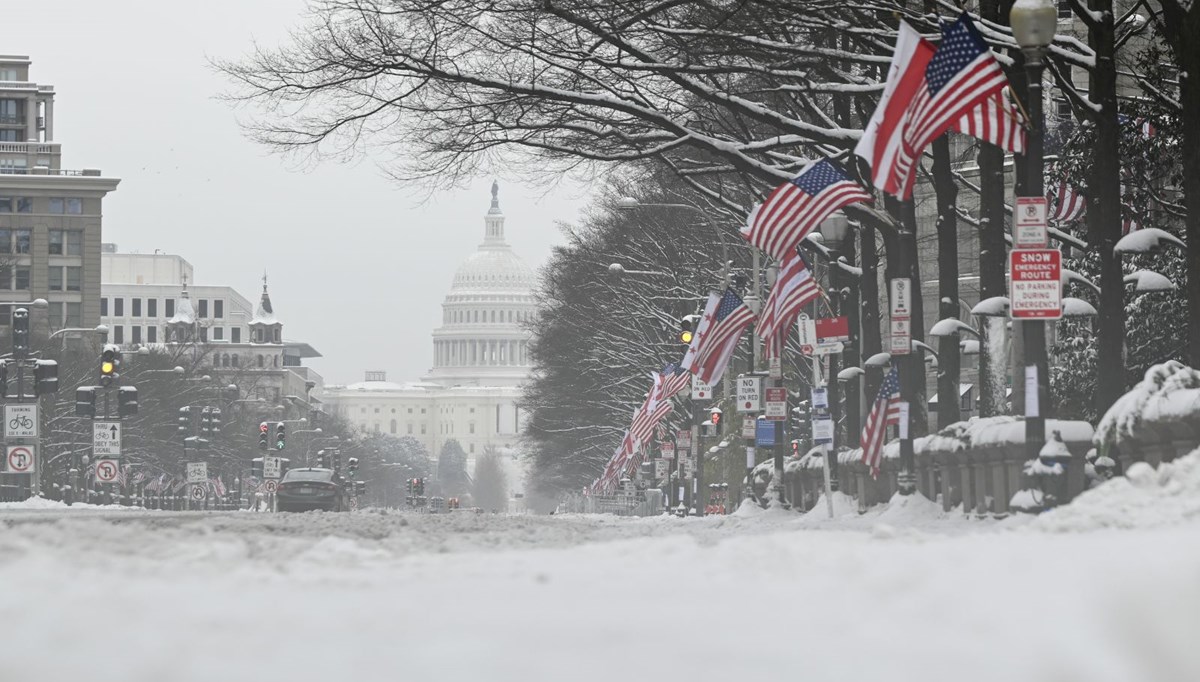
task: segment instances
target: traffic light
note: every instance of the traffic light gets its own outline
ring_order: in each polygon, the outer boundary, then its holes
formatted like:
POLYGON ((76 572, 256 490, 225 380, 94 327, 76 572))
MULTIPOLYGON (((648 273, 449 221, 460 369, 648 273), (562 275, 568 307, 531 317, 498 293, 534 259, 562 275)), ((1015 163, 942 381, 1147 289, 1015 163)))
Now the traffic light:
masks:
POLYGON ((718 407, 713 407, 710 412, 710 420, 714 428, 719 428, 722 415, 722 410, 718 407))
POLYGON ((29 348, 29 313, 27 309, 23 308, 16 308, 12 314, 12 353, 15 358, 19 359, 23 358, 28 354, 29 348))
POLYGON ((38 360, 36 364, 34 372, 36 391, 38 395, 57 392, 58 388, 58 365, 57 361, 51 360, 38 360))
POLYGON ((220 423, 222 414, 220 407, 214 407, 210 409, 209 420, 210 433, 215 436, 219 433, 221 425, 220 423))
POLYGON ((124 417, 137 414, 139 409, 138 394, 137 388, 132 386, 120 386, 118 393, 118 413, 120 417, 124 417))
POLYGON ((327 452, 323 449, 317 452, 316 466, 320 468, 327 468, 327 452))
POLYGON ((180 436, 186 439, 190 433, 191 427, 191 410, 190 406, 184 406, 179 409, 179 415, 177 420, 178 424, 177 430, 180 436))
POLYGON ((80 387, 76 391, 75 415, 80 417, 95 418, 95 402, 96 398, 95 387, 80 387))
POLYGON ((354 457, 350 457, 347 461, 347 477, 351 479, 355 478, 359 464, 358 458, 354 457))
POLYGON ((267 450, 269 447, 269 432, 270 428, 268 423, 264 421, 259 424, 259 446, 260 450, 267 450))
POLYGON ((417 496, 424 496, 425 492, 425 483, 423 478, 417 478, 417 496))
POLYGON ((117 371, 120 363, 119 349, 114 346, 106 346, 101 356, 100 371, 100 385, 108 388, 119 375, 117 371))
POLYGON ((799 440, 791 440, 791 448, 793 456, 799 456, 799 444, 800 444, 799 440))
POLYGON ((692 341, 700 319, 699 315, 688 315, 680 318, 679 341, 684 344, 690 344, 692 341))
POLYGON ((285 449, 286 442, 285 425, 283 422, 276 422, 275 439, 275 449, 281 451, 285 449))
POLYGON ((211 410, 209 407, 205 407, 201 410, 200 423, 200 433, 202 437, 207 437, 210 433, 210 424, 211 422, 210 418, 211 410))
POLYGON ((261 479, 264 475, 264 466, 263 457, 252 459, 251 466, 251 475, 261 479))
POLYGON ((0 359, 0 397, 8 398, 8 365, 6 360, 0 359))

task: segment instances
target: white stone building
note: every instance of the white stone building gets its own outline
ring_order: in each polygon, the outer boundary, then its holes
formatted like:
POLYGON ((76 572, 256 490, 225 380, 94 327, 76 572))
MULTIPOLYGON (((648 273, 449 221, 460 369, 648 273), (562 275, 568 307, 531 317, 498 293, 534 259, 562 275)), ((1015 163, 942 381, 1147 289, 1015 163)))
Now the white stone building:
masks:
MULTIPOLYGON (((421 441, 435 460, 445 442, 455 438, 469 455, 468 472, 474 472, 474 460, 490 446, 509 454, 515 453, 524 419, 517 406, 520 396, 520 384, 530 375, 529 334, 522 325, 535 315, 533 293, 535 274, 504 239, 504 217, 498 204, 498 187, 493 183, 491 206, 485 218, 484 242, 459 266, 443 303, 443 324, 433 331, 434 365, 422 380, 405 383, 389 382, 384 372, 367 371, 364 382, 326 388, 323 399, 329 409, 335 410, 364 431, 415 437, 421 441)), ((510 471, 510 488, 521 483, 510 471)))

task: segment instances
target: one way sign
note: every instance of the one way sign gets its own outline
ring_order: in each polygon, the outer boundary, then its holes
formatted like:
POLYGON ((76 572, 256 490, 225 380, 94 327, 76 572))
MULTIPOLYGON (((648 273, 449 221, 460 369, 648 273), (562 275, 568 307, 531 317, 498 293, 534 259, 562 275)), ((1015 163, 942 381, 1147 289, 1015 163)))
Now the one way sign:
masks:
POLYGON ((119 457, 121 453, 121 422, 93 422, 93 440, 94 456, 101 458, 110 458, 119 457))

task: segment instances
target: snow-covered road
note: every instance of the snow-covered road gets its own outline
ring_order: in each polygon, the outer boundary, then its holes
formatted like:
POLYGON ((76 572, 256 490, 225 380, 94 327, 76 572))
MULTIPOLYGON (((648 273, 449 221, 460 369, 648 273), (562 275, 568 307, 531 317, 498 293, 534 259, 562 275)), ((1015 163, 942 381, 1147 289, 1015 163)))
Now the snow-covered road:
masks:
POLYGON ((0 508, 0 680, 179 681, 206 680, 466 680, 506 681, 799 679, 804 680, 990 680, 1119 682, 1200 680, 1200 516, 1128 530, 1093 528, 1065 516, 998 522, 940 518, 930 504, 828 521, 778 511, 736 518, 630 520, 596 516, 506 517, 485 515, 176 513, 11 506, 0 508))

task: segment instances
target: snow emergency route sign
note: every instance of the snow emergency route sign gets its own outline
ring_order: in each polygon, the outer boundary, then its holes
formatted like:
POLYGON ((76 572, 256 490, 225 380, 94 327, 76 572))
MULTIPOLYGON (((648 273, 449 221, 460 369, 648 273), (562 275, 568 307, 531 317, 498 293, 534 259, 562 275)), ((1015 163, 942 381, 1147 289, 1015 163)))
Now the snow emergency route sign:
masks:
POLYGON ((1060 319, 1062 315, 1061 274, 1061 252, 1055 249, 1033 249, 1029 250, 1013 250, 1010 254, 1010 316, 1015 319, 1060 319))

